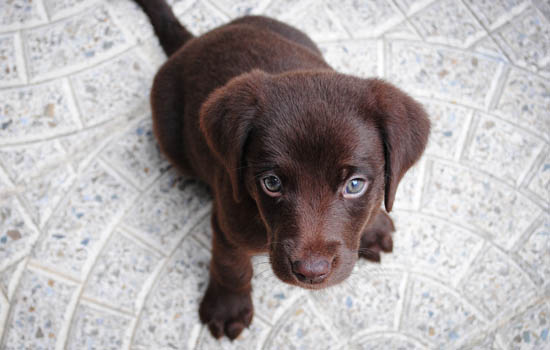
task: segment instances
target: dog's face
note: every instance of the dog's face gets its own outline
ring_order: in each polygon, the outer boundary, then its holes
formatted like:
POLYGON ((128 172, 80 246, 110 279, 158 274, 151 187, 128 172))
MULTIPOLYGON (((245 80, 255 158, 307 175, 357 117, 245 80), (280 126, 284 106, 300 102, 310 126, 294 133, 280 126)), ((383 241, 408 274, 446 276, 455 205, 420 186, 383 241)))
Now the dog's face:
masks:
POLYGON ((235 201, 241 200, 243 196, 250 196, 256 203, 258 211, 268 234, 268 248, 273 271, 284 282, 308 288, 322 288, 340 282, 350 274, 357 259, 361 235, 370 219, 385 198, 386 208, 390 210, 398 183, 405 172, 420 155, 426 142, 429 126, 422 108, 410 98, 389 84, 378 81, 367 81, 331 72, 319 73, 293 73, 277 76, 271 76, 261 72, 253 72, 235 79, 210 97, 201 111, 201 127, 212 150, 222 159, 231 179, 235 201))

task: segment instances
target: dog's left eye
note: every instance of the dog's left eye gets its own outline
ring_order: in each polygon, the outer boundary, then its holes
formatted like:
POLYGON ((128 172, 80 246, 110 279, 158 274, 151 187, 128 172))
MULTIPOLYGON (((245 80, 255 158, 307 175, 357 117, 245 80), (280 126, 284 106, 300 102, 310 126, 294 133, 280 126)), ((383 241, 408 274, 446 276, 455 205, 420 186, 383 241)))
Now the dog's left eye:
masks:
POLYGON ((280 180, 277 176, 273 175, 265 176, 262 180, 262 187, 267 194, 274 197, 279 196, 281 193, 282 185, 280 180))
POLYGON ((344 188, 343 195, 348 198, 353 198, 358 197, 363 194, 367 186, 367 181, 363 178, 353 178, 349 180, 344 188))

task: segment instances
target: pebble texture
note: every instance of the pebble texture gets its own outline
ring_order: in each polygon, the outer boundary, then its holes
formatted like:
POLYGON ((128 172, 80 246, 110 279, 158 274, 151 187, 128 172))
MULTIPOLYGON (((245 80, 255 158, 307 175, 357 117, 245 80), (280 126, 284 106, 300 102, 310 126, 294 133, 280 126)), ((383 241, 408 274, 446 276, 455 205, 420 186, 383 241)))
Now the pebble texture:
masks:
POLYGON ((328 290, 313 292, 282 284, 273 274, 266 256, 255 257, 254 293, 255 317, 252 325, 234 342, 214 340, 198 320, 197 309, 208 278, 211 198, 207 187, 177 173, 161 155, 153 136, 148 96, 154 73, 165 59, 144 13, 130 0, 0 0, 0 349, 7 349, 501 349, 550 349, 550 50, 550 6, 542 0, 378 0, 374 1, 284 0, 169 0, 177 15, 196 35, 244 14, 266 14, 293 24, 313 37, 329 62, 339 71, 364 77, 381 77, 393 82, 425 105, 434 127, 424 158, 403 178, 392 215, 396 225, 394 254, 383 256, 381 265, 360 261, 348 281, 328 290))

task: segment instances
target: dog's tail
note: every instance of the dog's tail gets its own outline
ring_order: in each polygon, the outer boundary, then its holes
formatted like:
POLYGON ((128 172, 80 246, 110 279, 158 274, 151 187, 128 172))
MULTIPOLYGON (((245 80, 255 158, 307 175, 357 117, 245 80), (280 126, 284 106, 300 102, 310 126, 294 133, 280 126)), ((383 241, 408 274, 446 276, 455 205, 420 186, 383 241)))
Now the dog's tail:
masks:
POLYGON ((168 57, 176 51, 188 41, 194 37, 178 20, 170 7, 165 0, 135 0, 138 5, 143 9, 149 18, 156 34, 158 37, 161 45, 168 57))

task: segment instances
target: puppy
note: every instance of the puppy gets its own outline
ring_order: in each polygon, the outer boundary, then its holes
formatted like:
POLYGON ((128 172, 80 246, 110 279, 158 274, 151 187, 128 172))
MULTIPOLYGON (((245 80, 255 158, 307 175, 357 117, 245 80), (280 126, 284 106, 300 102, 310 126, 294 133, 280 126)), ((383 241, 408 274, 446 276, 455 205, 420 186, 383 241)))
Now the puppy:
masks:
POLYGON ((253 314, 251 297, 252 255, 268 252, 274 274, 284 282, 309 289, 319 289, 341 282, 350 274, 358 256, 379 262, 380 251, 391 252, 393 223, 381 206, 383 200, 387 212, 391 211, 398 184, 404 174, 421 156, 428 139, 430 123, 421 105, 392 85, 377 79, 362 79, 335 72, 325 61, 316 45, 302 32, 278 21, 260 16, 249 16, 238 19, 196 38, 181 25, 164 0, 136 0, 148 15, 162 46, 169 58, 156 75, 151 94, 155 135, 164 154, 183 173, 200 179, 211 187, 213 194, 212 230, 213 234, 209 284, 199 309, 200 320, 208 326, 213 336, 235 338, 250 324, 253 314))

